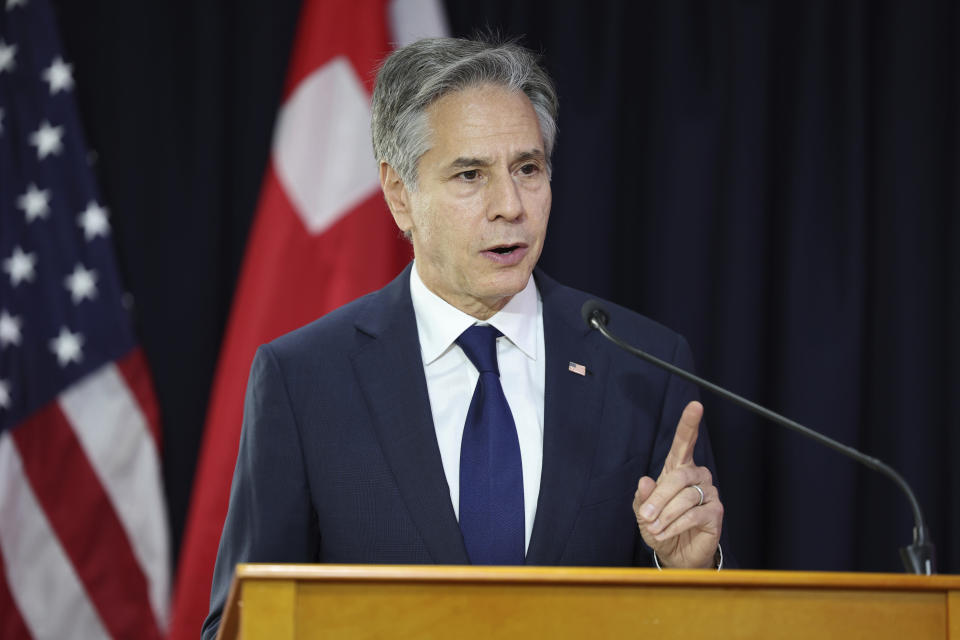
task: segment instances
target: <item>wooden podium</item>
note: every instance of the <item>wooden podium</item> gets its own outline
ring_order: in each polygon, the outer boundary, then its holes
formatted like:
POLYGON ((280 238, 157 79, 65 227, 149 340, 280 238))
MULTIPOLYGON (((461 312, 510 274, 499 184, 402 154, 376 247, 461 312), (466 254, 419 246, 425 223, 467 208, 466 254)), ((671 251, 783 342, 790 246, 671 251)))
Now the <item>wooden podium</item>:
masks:
POLYGON ((888 574, 756 571, 712 571, 591 568, 240 564, 237 569, 221 625, 219 638, 277 639, 310 638, 591 638, 857 638, 909 640, 928 638, 960 640, 960 576, 919 576, 888 574))

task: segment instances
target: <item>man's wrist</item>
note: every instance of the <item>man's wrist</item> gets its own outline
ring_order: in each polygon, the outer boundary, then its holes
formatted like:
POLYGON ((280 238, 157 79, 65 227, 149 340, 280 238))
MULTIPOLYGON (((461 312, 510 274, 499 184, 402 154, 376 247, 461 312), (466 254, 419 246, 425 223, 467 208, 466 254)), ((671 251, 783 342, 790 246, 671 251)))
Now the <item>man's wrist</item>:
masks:
MULTIPOLYGON (((713 567, 718 571, 722 569, 723 565, 723 557, 722 546, 718 543, 717 549, 714 555, 714 563, 713 567)), ((659 570, 663 570, 655 550, 653 550, 653 558, 655 566, 659 570)))

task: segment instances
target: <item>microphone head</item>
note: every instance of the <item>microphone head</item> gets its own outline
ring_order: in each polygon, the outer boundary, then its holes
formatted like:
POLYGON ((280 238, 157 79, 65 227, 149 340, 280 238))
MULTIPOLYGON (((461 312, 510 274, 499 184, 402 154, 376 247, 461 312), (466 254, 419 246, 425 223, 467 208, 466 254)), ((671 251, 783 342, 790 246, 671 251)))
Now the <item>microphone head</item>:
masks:
POLYGON ((592 299, 585 302, 581 308, 581 316, 589 328, 596 329, 600 325, 606 326, 610 318, 598 300, 592 299))

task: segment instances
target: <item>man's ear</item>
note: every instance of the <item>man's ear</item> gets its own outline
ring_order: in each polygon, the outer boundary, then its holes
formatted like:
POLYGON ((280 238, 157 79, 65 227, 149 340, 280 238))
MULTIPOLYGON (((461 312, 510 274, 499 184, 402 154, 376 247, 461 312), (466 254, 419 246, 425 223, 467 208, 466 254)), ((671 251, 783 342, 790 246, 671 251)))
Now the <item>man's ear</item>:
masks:
POLYGON ((381 162, 379 169, 380 184, 386 201, 398 227, 403 233, 408 233, 413 225, 410 209, 410 198, 406 186, 395 169, 386 162, 381 162))

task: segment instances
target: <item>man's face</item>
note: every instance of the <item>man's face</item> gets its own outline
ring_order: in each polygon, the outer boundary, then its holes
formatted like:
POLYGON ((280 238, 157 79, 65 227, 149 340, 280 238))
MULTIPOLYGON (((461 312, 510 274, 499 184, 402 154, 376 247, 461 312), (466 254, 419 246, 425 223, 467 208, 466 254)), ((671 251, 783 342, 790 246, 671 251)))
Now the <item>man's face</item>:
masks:
POLYGON ((390 168, 382 168, 381 175, 388 201, 400 228, 411 233, 419 275, 429 289, 454 306, 475 317, 486 319, 505 305, 512 296, 524 288, 541 253, 551 205, 551 196, 544 145, 535 111, 526 95, 489 84, 449 94, 434 103, 428 110, 432 148, 418 161, 418 190, 411 191, 402 186, 390 168), (388 183, 392 173, 397 200, 392 200, 388 183))

